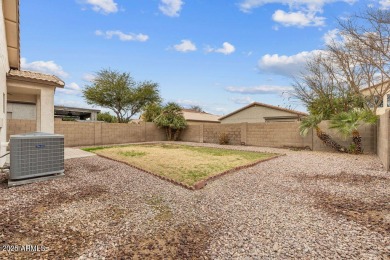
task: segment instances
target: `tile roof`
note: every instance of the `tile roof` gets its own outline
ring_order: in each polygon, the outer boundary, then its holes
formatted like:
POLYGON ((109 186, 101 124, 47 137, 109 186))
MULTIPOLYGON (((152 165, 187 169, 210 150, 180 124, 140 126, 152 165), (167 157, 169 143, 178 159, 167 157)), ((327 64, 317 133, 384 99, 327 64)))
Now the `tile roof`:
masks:
POLYGON ((258 102, 254 102, 250 104, 237 110, 230 113, 224 116, 219 118, 220 120, 228 117, 241 111, 251 107, 254 106, 261 106, 265 107, 282 111, 291 113, 292 114, 300 115, 302 116, 306 116, 309 114, 302 112, 298 111, 280 107, 262 103, 258 102))
POLYGON ((7 76, 12 77, 23 78, 26 80, 34 80, 43 81, 54 84, 62 88, 65 84, 61 79, 56 76, 42 73, 24 70, 16 70, 12 69, 8 72, 7 76))

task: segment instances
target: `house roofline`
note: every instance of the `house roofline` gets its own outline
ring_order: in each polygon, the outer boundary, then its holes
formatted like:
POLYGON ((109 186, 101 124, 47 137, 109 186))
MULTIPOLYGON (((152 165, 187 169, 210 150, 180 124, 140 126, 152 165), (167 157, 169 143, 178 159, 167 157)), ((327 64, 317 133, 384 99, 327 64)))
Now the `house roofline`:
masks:
POLYGON ((258 102, 254 102, 250 104, 232 112, 226 115, 219 118, 219 120, 221 120, 231 116, 235 114, 253 106, 260 106, 278 110, 291 113, 294 114, 302 116, 306 116, 309 114, 302 112, 285 108, 283 108, 271 105, 258 102))

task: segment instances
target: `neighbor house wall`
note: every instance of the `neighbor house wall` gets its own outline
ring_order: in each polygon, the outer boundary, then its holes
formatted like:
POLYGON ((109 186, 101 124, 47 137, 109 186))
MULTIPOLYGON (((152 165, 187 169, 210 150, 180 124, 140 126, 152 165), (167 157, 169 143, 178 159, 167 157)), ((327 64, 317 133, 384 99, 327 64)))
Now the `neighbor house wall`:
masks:
POLYGON ((390 121, 389 119, 390 115, 390 111, 386 111, 383 115, 380 116, 380 118, 377 129, 377 154, 382 162, 384 166, 384 168, 388 171, 390 168, 390 155, 389 151, 390 147, 390 129, 389 125, 390 121))
POLYGON ((225 118, 221 119, 221 124, 225 124, 240 123, 244 122, 251 123, 258 123, 265 122, 265 121, 264 117, 268 117, 291 116, 296 116, 296 114, 291 113, 284 111, 279 110, 261 106, 253 106, 238 112, 232 115, 225 118))

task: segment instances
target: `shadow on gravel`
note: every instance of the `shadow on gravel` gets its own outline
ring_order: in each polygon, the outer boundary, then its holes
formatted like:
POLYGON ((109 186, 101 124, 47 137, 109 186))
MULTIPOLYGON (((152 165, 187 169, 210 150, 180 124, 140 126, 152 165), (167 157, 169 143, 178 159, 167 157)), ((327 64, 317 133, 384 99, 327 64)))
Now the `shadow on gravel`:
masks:
POLYGON ((79 160, 79 163, 75 164, 71 163, 66 163, 65 161, 65 174, 68 176, 72 176, 72 173, 76 173, 78 174, 80 170, 90 173, 104 171, 109 170, 112 168, 110 166, 97 164, 94 161, 88 160, 90 158, 88 157, 84 158, 75 158, 67 160, 67 161, 72 160, 79 160), (70 175, 68 174, 66 173, 70 173, 70 175))
POLYGON ((353 221, 368 228, 369 229, 386 235, 390 234, 390 197, 386 197, 380 200, 368 203, 357 199, 346 198, 339 196, 335 196, 325 192, 319 192, 315 194, 311 194, 316 198, 316 207, 325 211, 326 212, 336 216, 344 216, 348 221, 353 221))
POLYGON ((69 258, 77 257, 80 252, 87 245, 88 237, 80 231, 74 230, 70 227, 64 227, 59 224, 54 224, 42 223, 40 216, 47 214, 49 210, 60 207, 62 205, 82 200, 95 199, 107 191, 101 186, 90 185, 92 186, 86 186, 81 189, 73 190, 62 192, 58 190, 51 190, 49 194, 41 197, 31 203, 21 203, 16 207, 0 211, 0 245, 37 245, 46 247, 50 250, 43 252, 37 252, 32 255, 32 252, 12 252, 0 251, 0 258, 5 257, 26 259, 33 258, 50 258, 54 257, 69 258))
POLYGON ((199 225, 191 225, 187 224, 170 228, 166 230, 158 230, 155 234, 151 234, 146 236, 132 236, 125 238, 125 243, 116 247, 116 251, 112 252, 113 255, 109 256, 114 258, 133 259, 207 259, 211 258, 207 254, 207 250, 209 243, 210 236, 208 227, 199 225))
MULTIPOLYGON (((349 198, 342 196, 336 196, 326 192, 315 192, 312 190, 307 190, 308 193, 315 198, 316 203, 316 207, 335 216, 342 216, 349 220, 364 226, 371 230, 385 234, 390 234, 390 195, 386 195, 379 199, 372 199, 369 201, 364 201, 354 198, 349 198)), ((385 185, 390 186, 390 178, 378 176, 353 174, 342 172, 340 174, 334 175, 298 175, 294 176, 298 181, 306 183, 310 182, 327 181, 338 183, 344 183, 350 185, 363 187, 370 183, 382 183, 385 185)))
POLYGON ((297 175, 293 176, 300 182, 309 181, 317 181, 326 180, 334 182, 345 183, 353 185, 360 185, 378 181, 382 181, 387 182, 390 184, 390 178, 389 178, 378 176, 367 175, 353 174, 342 171, 338 174, 334 175, 326 175, 322 174, 312 175, 297 175))

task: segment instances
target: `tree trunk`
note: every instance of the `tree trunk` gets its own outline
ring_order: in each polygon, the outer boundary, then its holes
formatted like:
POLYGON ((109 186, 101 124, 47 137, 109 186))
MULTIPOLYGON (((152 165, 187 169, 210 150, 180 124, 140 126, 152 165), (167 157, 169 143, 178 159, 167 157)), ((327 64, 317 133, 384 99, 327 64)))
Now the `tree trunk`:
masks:
POLYGON ((362 152, 362 146, 361 141, 362 139, 359 132, 356 130, 352 132, 352 140, 355 145, 355 151, 353 151, 357 154, 361 154, 362 152))
POLYGON ((174 136, 174 141, 177 141, 179 137, 180 133, 180 129, 176 129, 174 136))
POLYGON ((316 127, 316 133, 319 139, 326 145, 340 152, 348 153, 348 149, 334 141, 329 135, 324 132, 318 127, 316 127))
POLYGON ((166 137, 167 137, 167 141, 169 141, 169 127, 165 127, 166 137))

